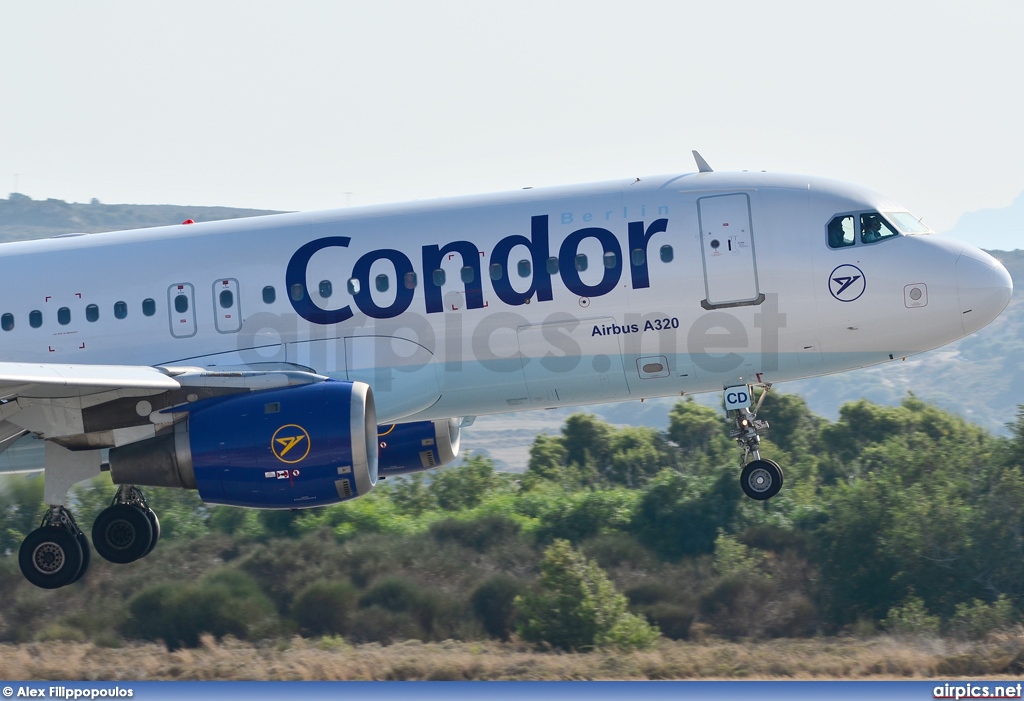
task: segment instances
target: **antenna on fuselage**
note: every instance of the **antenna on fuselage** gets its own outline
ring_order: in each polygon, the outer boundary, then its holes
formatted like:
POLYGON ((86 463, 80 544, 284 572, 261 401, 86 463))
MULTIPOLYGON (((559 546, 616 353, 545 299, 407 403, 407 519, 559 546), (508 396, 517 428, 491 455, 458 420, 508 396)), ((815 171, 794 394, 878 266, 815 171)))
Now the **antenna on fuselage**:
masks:
POLYGON ((706 161, 696 150, 692 150, 692 153, 698 167, 700 173, 706 173, 713 172, 713 170, 709 164, 706 161))

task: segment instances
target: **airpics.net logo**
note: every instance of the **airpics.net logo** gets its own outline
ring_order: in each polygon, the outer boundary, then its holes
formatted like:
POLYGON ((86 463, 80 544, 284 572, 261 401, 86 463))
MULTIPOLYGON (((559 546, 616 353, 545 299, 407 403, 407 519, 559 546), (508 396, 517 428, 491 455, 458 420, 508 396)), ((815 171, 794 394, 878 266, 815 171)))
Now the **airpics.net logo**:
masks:
POLYGON ((829 290, 833 297, 842 302, 851 302, 859 299, 866 289, 866 280, 863 272, 855 265, 844 264, 835 268, 829 276, 829 290))

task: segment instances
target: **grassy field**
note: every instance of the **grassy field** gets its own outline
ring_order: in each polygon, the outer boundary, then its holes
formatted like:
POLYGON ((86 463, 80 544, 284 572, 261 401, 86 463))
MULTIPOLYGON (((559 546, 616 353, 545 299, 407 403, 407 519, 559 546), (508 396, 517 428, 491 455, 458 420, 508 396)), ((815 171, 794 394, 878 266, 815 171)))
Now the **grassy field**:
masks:
POLYGON ((663 642, 655 649, 641 652, 539 653, 517 644, 444 642, 427 644, 411 642, 384 647, 376 644, 349 646, 340 639, 302 640, 261 647, 228 639, 219 643, 208 637, 201 648, 171 652, 156 644, 109 649, 89 643, 52 642, 0 646, 0 678, 11 680, 538 680, 795 679, 902 679, 987 677, 1019 678, 1024 672, 1024 629, 974 643, 931 638, 830 638, 744 643, 709 641, 701 643, 663 642))

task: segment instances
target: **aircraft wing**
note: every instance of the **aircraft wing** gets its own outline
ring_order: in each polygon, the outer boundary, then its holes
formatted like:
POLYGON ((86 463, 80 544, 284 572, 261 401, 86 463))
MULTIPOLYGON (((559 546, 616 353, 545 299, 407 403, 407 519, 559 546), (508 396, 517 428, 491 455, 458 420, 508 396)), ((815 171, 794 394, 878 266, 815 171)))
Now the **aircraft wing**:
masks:
MULTIPOLYGON (((0 453, 28 434, 51 441, 71 450, 88 450, 121 446, 151 437, 185 416, 191 403, 220 396, 324 381, 329 378, 307 371, 288 368, 273 369, 173 367, 0 362, 0 453)), ((0 472, 28 470, 23 461, 17 466, 0 462, 0 472)))
POLYGON ((100 389, 125 388, 163 390, 179 389, 180 384, 165 371, 154 367, 136 366, 63 364, 0 362, 0 395, 7 395, 11 390, 16 395, 37 396, 41 393, 50 396, 74 396, 100 389))

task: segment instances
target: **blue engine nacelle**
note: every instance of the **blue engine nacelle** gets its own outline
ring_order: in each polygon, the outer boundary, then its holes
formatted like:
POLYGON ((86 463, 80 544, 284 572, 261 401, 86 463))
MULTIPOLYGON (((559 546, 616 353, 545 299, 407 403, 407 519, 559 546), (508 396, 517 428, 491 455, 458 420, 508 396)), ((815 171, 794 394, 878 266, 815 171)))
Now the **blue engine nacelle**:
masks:
POLYGON ((379 473, 383 476, 407 474, 443 466, 453 461, 458 456, 460 441, 460 425, 457 419, 426 421, 379 427, 378 439, 379 451, 379 473))
POLYGON ((376 416, 370 386, 359 382, 326 381, 317 383, 207 400, 188 406, 189 418, 176 424, 173 433, 110 450, 109 464, 114 483, 198 489, 205 502, 262 508, 304 508, 334 503, 364 495, 376 485, 378 465, 376 416))

